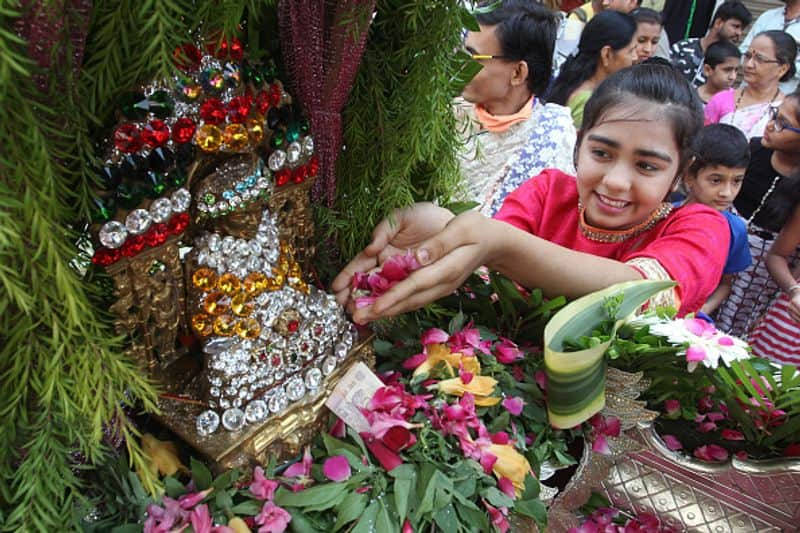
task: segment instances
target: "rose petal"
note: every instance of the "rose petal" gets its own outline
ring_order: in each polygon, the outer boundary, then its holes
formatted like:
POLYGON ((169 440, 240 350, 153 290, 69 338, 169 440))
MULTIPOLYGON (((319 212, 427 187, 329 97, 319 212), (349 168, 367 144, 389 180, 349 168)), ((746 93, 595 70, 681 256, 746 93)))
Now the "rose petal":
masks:
POLYGON ((498 479, 497 483, 499 490, 511 498, 515 500, 516 496, 515 488, 512 481, 508 478, 503 476, 498 479))
POLYGON ((682 444, 676 436, 667 434, 668 435, 662 435, 662 439, 669 450, 675 451, 683 448, 682 444))
POLYGON ((438 328, 431 328, 424 332, 421 338, 421 342, 423 346, 425 346, 436 343, 446 343, 449 338, 449 334, 446 332, 438 328))
POLYGON ((592 451, 593 451, 602 455, 610 455, 611 451, 607 441, 604 435, 600 434, 596 436, 594 441, 592 445, 592 451))
POLYGON ((502 406, 511 414, 515 416, 519 416, 524 408, 525 403, 523 399, 519 397, 513 397, 511 398, 507 398, 502 401, 502 406))
POLYGON ((335 456, 332 456, 326 459, 323 465, 323 473, 330 481, 339 482, 348 479, 351 475, 351 468, 346 457, 342 455, 335 456))
POLYGON ((729 429, 724 429, 721 433, 721 437, 726 440, 737 441, 741 441, 745 440, 743 433, 735 430, 729 429))

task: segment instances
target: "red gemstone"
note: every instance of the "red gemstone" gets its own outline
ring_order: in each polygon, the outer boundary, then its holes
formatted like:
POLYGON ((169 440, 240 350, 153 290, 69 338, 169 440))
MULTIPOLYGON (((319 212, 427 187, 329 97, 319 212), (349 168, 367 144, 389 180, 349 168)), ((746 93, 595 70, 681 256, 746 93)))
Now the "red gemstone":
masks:
POLYGON ((114 132, 114 141, 116 148, 125 153, 134 153, 140 150, 144 144, 138 128, 134 124, 121 124, 114 132))
POLYGON ((241 61, 244 55, 243 44, 235 37, 231 37, 229 45, 229 50, 230 58, 235 61, 241 61))
POLYGON ((309 174, 309 168, 305 165, 300 165, 294 170, 293 174, 293 178, 294 183, 302 183, 307 178, 309 174))
POLYGON ((168 238, 170 231, 167 225, 168 224, 160 223, 151 227, 144 235, 146 244, 151 247, 155 247, 164 243, 168 238))
POLYGON ((220 35, 215 35, 217 36, 212 37, 211 41, 206 48, 209 54, 216 56, 219 59, 225 59, 228 54, 228 43, 226 39, 222 39, 220 35))
POLYGON ((259 111, 262 115, 266 114, 270 106, 269 95, 265 90, 261 90, 256 98, 256 105, 259 111))
POLYGON ((179 118, 172 127, 172 138, 176 143, 183 144, 191 141, 194 135, 196 127, 195 123, 190 118, 179 118))
POLYGON ((257 356, 260 361, 266 361, 267 357, 266 353, 264 352, 263 352, 257 356))
POLYGON ((170 218, 167 224, 170 232, 174 235, 178 235, 184 231, 188 225, 189 221, 189 214, 185 212, 177 214, 170 218))
POLYGON ((173 53, 174 58, 178 67, 183 70, 190 70, 198 67, 202 58, 202 54, 198 47, 188 43, 176 48, 173 53))
POLYGON ((217 124, 222 123, 225 119, 226 113, 222 102, 217 98, 212 97, 204 101, 200 108, 200 115, 206 123, 213 124, 217 124))
POLYGON ((292 320, 287 323, 287 328, 290 333, 294 333, 298 330, 299 326, 299 321, 295 320, 292 320))
POLYGON ((271 362, 272 366, 279 366, 281 363, 281 359, 279 355, 273 355, 271 359, 271 362))
POLYGON ((149 122, 144 128, 141 133, 142 141, 151 147, 158 147, 162 146, 166 143, 170 136, 169 128, 164 121, 156 119, 149 122))
POLYGON ((246 97, 237 96, 231 99, 228 103, 228 118, 231 123, 244 123, 248 116, 250 107, 246 97))
POLYGON ((98 248, 92 258, 92 263, 101 266, 109 266, 119 260, 121 253, 119 249, 98 248))
POLYGON ((277 186, 281 186, 285 185, 290 182, 292 171, 285 167, 275 173, 275 182, 277 186))
POLYGON ((314 156, 312 156, 307 165, 308 167, 308 176, 316 176, 318 172, 319 168, 319 162, 318 158, 315 154, 314 156))
POLYGON ((282 95, 281 89, 279 85, 276 83, 271 85, 269 93, 270 106, 276 107, 280 104, 282 95))
POLYGON ((126 257, 132 257, 140 253, 144 249, 145 243, 145 238, 141 235, 137 235, 127 239, 121 248, 121 254, 126 257))

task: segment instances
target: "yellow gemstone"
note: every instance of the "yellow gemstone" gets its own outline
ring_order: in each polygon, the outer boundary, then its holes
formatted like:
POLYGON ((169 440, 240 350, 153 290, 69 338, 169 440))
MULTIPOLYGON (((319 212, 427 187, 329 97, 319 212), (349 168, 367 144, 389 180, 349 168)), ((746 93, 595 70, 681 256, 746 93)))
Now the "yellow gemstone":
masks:
POLYGON ((195 287, 204 291, 210 290, 217 283, 217 277, 214 271, 206 267, 202 267, 194 272, 192 276, 192 282, 195 287))
POLYGON ((273 271, 273 277, 268 279, 266 289, 269 291, 274 291, 280 289, 284 285, 285 279, 283 273, 273 271))
POLYGON ((229 150, 238 151, 244 151, 248 146, 249 142, 249 138, 247 130, 244 125, 237 123, 226 125, 224 132, 224 142, 229 150))
POLYGON ((222 131, 216 126, 211 124, 205 124, 196 130, 195 137, 195 142, 204 152, 217 152, 222 144, 223 138, 222 131))
POLYGON ((243 287, 246 293, 251 296, 256 296, 262 292, 267 288, 267 277, 262 272, 251 272, 245 279, 243 283, 243 287))
POLYGON ((292 284, 293 288, 304 293, 309 293, 309 287, 307 283, 302 280, 297 280, 296 282, 292 284))
POLYGON ((213 330, 216 335, 228 337, 235 333, 235 328, 237 324, 235 319, 228 315, 223 315, 217 317, 214 322, 213 330))
POLYGON ((287 256, 291 256, 293 251, 291 246, 286 242, 282 242, 280 245, 280 250, 282 255, 287 256))
POLYGON ((259 337, 261 330, 261 326, 254 318, 247 318, 237 322, 235 329, 236 333, 241 337, 247 339, 253 339, 259 337))
POLYGON ((218 291, 214 291, 207 295, 203 304, 204 310, 211 315, 219 315, 227 311, 227 306, 219 302, 226 296, 224 294, 218 291))
POLYGON ((230 307, 233 313, 238 316, 243 317, 249 316, 253 310, 253 304, 248 302, 248 294, 241 292, 232 297, 230 307))
MULTIPOLYGON (((277 269, 277 271, 284 274, 288 273, 290 265, 289 261, 283 257, 281 257, 278 262, 277 269)), ((273 269, 273 272, 275 272, 275 269, 273 269)))
POLYGON ((259 114, 254 115, 256 116, 250 117, 247 121, 247 130, 250 138, 254 144, 256 144, 262 141, 264 133, 263 124, 264 126, 264 117, 259 114))
POLYGON ((292 262, 289 267, 288 272, 289 277, 301 278, 302 276, 302 271, 298 263, 294 262, 292 262))
POLYGON ((202 313, 197 314, 192 316, 191 321, 193 330, 199 335, 204 337, 210 335, 212 332, 212 318, 207 315, 202 313))
POLYGON ((200 95, 202 91, 202 87, 197 84, 190 84, 192 85, 187 85, 182 88, 182 93, 185 98, 190 101, 196 100, 200 95))
POLYGON ((222 275, 217 282, 217 288, 223 293, 230 296, 240 291, 241 284, 239 279, 235 275, 230 273, 225 273, 227 274, 222 275))

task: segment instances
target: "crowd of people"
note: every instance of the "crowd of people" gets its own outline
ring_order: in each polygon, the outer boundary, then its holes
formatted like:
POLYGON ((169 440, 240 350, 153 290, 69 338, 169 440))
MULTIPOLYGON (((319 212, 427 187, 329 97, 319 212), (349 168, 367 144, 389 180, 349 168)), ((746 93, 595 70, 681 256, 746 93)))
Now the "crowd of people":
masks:
POLYGON ((372 242, 344 268, 332 285, 342 303, 350 303, 356 321, 365 322, 415 309, 451 292, 475 269, 485 265, 528 287, 541 287, 547 295, 580 296, 618 282, 643 278, 673 280, 676 288, 659 295, 652 305, 671 305, 681 314, 699 313, 725 331, 749 339, 756 355, 786 363, 800 363, 800 288, 797 251, 800 244, 800 93, 797 89, 800 0, 788 0, 783 7, 764 12, 755 22, 742 1, 694 1, 688 14, 680 1, 595 0, 588 2, 504 0, 492 9, 478 11, 479 31, 465 32, 464 49, 483 66, 454 105, 463 128, 464 144, 459 156, 465 189, 478 208, 458 215, 431 203, 418 204, 393 214, 375 229, 372 242), (350 280, 356 272, 367 271, 410 247, 423 267, 368 306, 356 309, 350 301, 350 280))

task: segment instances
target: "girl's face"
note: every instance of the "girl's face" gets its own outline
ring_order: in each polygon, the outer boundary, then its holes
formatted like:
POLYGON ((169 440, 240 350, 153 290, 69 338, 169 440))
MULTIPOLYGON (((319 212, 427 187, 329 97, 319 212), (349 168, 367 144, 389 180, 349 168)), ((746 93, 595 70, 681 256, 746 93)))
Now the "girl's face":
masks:
POLYGON ((800 113, 799 103, 797 99, 792 97, 787 97, 777 109, 773 119, 768 122, 762 138, 762 145, 770 149, 780 151, 789 151, 796 152, 800 151, 800 123, 798 120, 798 113, 800 113))
POLYGON ((651 57, 655 54, 661 34, 661 25, 653 23, 641 22, 637 26, 637 30, 634 36, 634 41, 636 45, 636 63, 640 63, 651 57))
POLYGON ((596 126, 583 132, 579 147, 577 163, 577 181, 579 197, 585 209, 585 215, 588 223, 596 227, 612 230, 627 229, 647 220, 650 215, 665 199, 674 186, 680 165, 680 154, 670 122, 657 117, 658 110, 629 113, 623 109, 610 111, 596 126))

